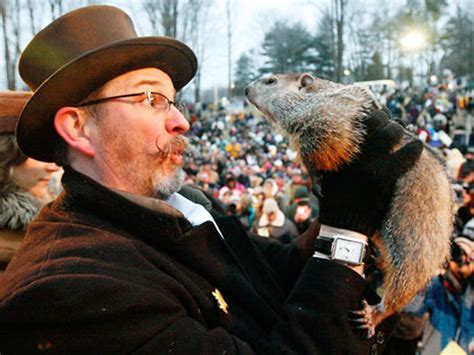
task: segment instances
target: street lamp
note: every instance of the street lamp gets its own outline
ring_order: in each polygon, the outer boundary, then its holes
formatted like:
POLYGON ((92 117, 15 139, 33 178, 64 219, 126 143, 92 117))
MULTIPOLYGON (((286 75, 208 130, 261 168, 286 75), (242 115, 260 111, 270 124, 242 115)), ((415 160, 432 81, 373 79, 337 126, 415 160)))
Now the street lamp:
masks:
POLYGON ((421 31, 416 29, 412 29, 404 34, 401 38, 400 41, 402 48, 406 50, 411 52, 420 50, 424 48, 426 44, 426 35, 421 31))
MULTIPOLYGON (((413 28, 404 33, 400 39, 400 43, 402 50, 409 54, 411 58, 411 66, 412 76, 414 76, 415 65, 414 60, 415 62, 415 53, 420 52, 424 49, 427 44, 427 38, 425 32, 415 28, 413 28)), ((411 85, 412 83, 411 79, 410 81, 411 85)))

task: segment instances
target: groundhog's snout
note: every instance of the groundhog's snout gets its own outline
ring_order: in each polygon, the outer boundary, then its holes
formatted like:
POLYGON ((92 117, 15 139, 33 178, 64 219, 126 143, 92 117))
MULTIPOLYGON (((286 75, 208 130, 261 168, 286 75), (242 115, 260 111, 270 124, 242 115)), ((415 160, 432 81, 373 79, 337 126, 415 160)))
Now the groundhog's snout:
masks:
POLYGON ((248 101, 252 104, 256 105, 255 98, 255 90, 254 88, 255 82, 251 82, 250 84, 245 87, 244 91, 248 101))

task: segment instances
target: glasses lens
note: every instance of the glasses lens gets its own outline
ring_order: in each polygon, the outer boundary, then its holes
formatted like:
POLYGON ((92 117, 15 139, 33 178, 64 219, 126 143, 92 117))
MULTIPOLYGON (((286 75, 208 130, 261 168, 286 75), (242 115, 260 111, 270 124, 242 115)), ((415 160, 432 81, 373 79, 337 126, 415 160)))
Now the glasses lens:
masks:
POLYGON ((176 101, 175 106, 185 118, 189 123, 190 121, 190 115, 189 111, 184 103, 180 102, 177 102, 176 101))
POLYGON ((150 93, 149 99, 149 103, 151 107, 152 107, 158 111, 167 111, 169 108, 169 102, 167 98, 161 95, 154 93, 150 93))

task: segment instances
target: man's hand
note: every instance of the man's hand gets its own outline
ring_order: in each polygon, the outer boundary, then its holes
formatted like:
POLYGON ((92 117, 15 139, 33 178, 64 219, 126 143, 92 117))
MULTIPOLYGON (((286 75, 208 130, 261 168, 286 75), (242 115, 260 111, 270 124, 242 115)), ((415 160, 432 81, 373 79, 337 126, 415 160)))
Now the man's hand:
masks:
POLYGON ((404 133, 403 128, 398 124, 390 120, 387 114, 382 110, 373 112, 366 122, 368 132, 365 141, 361 146, 361 152, 357 158, 337 171, 321 172, 318 180, 321 188, 320 205, 320 223, 340 228, 357 231, 370 237, 380 226, 385 215, 389 208, 398 179, 411 169, 418 160, 423 150, 423 143, 417 139, 410 142, 393 153, 394 146, 398 145, 404 133))

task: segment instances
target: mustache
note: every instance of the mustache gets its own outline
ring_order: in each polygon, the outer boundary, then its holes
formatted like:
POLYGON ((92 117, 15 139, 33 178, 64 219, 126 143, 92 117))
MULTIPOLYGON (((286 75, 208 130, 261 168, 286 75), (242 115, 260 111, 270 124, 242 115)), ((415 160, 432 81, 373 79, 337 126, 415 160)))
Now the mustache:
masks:
POLYGON ((172 138, 168 141, 162 146, 160 146, 159 141, 159 137, 156 138, 155 144, 158 151, 158 155, 159 159, 165 160, 172 154, 178 153, 179 154, 185 154, 190 153, 190 149, 191 147, 190 142, 188 138, 180 135, 172 138))

